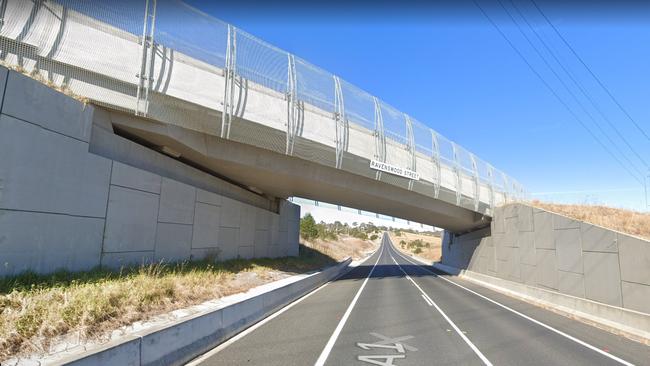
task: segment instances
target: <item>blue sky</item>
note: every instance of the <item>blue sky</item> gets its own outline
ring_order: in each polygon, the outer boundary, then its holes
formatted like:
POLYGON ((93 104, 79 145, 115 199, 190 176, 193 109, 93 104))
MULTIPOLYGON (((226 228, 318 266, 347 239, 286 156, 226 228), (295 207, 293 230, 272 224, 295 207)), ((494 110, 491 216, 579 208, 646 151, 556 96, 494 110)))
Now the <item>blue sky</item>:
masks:
MULTIPOLYGON (((363 3, 349 6, 344 2, 333 2, 328 5, 302 5, 298 3, 249 3, 243 1, 233 5, 190 1, 196 7, 329 71, 375 95, 433 128, 519 180, 534 195, 556 201, 601 203, 643 210, 645 205, 642 185, 637 182, 597 143, 548 90, 471 1, 427 6, 408 3, 363 3)), ((618 7, 604 3, 558 5, 539 1, 540 7, 577 52, 646 133, 650 133, 650 6, 635 2, 619 3, 618 7)), ((518 8, 605 115, 643 159, 650 163, 650 141, 639 132, 591 77, 529 2, 521 1, 518 8)), ((478 1, 540 74, 615 154, 619 148, 646 175, 647 169, 618 136, 547 53, 547 58, 576 96, 615 144, 609 142, 540 59, 499 4, 478 1)), ((541 51, 546 51, 509 2, 505 0, 504 4, 541 51)))

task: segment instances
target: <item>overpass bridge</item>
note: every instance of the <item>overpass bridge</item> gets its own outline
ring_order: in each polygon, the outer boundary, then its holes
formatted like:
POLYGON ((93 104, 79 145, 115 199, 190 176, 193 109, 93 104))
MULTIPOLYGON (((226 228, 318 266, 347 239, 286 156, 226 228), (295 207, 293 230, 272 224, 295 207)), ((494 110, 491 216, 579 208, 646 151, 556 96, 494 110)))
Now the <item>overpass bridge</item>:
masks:
POLYGON ((5 65, 19 69, 75 97, 107 108, 103 118, 119 134, 267 197, 299 196, 399 217, 460 232, 487 225, 494 207, 522 197, 525 191, 519 183, 472 153, 406 114, 334 75, 258 39, 239 29, 175 0, 147 0, 127 3, 91 2, 68 0, 37 2, 9 0, 0 9, 4 22, 0 30, 0 55, 5 65), (194 24, 195 28, 180 27, 179 24, 194 24))

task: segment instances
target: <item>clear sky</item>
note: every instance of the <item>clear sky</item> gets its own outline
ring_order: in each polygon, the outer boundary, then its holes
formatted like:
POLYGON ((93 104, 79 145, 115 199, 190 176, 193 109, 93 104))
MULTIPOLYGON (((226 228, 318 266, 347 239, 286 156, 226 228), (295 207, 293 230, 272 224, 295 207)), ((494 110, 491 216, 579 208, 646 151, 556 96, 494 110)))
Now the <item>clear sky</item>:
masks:
MULTIPOLYGON (((433 128, 519 180, 533 196, 556 201, 601 203, 643 210, 645 205, 643 189, 572 116, 544 85, 471 0, 427 5, 406 1, 385 2, 377 1, 354 2, 332 1, 326 3, 294 2, 215 2, 189 1, 192 5, 331 72, 375 95, 433 128)), ((578 54, 641 128, 650 135, 650 2, 568 2, 560 3, 538 0, 538 5, 578 54)), ((499 2, 484 1, 477 1, 532 66, 574 112, 630 170, 648 174, 648 169, 640 160, 650 163, 650 140, 639 131, 591 76, 528 0, 517 2, 516 9, 509 0, 502 0, 503 4, 584 107, 584 112, 529 44, 499 2), (531 29, 535 29, 544 41, 591 99, 587 99, 548 52, 531 29), (640 157, 633 153, 600 113, 610 121, 640 157), (517 11, 525 15, 532 28, 528 27, 517 11), (598 129, 588 114, 598 122, 605 134, 598 129)))

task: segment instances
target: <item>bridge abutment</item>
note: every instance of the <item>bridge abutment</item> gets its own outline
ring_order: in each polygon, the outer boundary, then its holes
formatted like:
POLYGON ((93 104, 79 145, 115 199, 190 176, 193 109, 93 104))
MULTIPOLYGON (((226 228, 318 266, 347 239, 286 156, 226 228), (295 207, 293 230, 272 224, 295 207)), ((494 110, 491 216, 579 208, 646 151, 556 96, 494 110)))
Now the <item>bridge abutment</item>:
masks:
POLYGON ((28 270, 43 274, 64 268, 72 271, 87 270, 100 265, 115 268, 126 265, 214 258, 220 260, 235 258, 270 257, 298 255, 300 207, 283 199, 261 195, 115 134, 108 113, 100 108, 84 103, 17 72, 0 67, 0 86, 2 105, 0 120, 0 275, 12 275, 28 270))

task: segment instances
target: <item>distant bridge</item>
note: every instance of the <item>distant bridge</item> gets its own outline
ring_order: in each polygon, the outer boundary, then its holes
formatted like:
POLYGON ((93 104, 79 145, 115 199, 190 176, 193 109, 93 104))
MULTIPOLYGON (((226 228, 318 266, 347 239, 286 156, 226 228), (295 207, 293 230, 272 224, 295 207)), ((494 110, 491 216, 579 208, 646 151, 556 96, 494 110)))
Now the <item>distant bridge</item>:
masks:
POLYGON ((0 10, 4 22, 0 29, 0 57, 6 65, 20 69, 63 91, 108 108, 107 121, 120 134, 269 197, 297 196, 348 206, 463 232, 487 224, 495 206, 524 197, 524 189, 518 182, 413 118, 339 78, 232 26, 209 16, 181 2, 169 0, 109 3, 74 0, 35 2, 8 0, 0 10))

